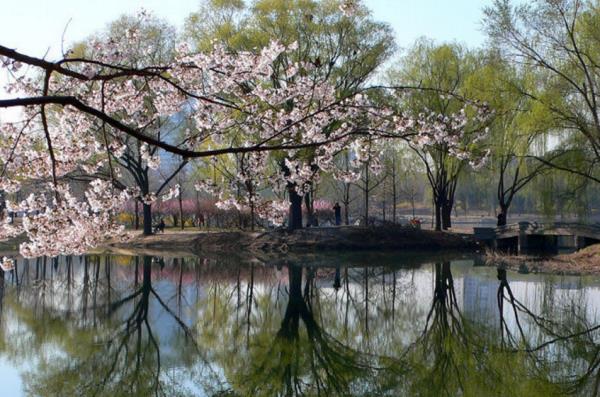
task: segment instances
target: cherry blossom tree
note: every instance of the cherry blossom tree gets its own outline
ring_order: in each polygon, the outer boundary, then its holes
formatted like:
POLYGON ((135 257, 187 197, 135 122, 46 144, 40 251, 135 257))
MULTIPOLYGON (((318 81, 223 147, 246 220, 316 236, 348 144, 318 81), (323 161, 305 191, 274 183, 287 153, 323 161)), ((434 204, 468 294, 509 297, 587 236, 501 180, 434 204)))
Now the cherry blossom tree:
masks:
MULTIPOLYGON (((94 128, 105 142, 119 142, 123 145, 117 150, 108 150, 106 154, 108 156, 110 176, 119 186, 134 186, 137 193, 134 198, 137 206, 141 205, 143 217, 143 231, 146 236, 152 233, 152 205, 155 197, 159 197, 173 179, 188 163, 187 159, 174 155, 174 164, 162 175, 166 167, 162 166, 166 157, 157 146, 150 145, 132 136, 121 136, 104 127, 101 121, 96 121, 94 128)), ((168 24, 151 15, 144 13, 136 17, 123 16, 110 24, 106 32, 97 35, 85 42, 75 45, 77 56, 93 60, 102 54, 104 47, 103 43, 110 43, 117 53, 128 54, 119 60, 121 66, 132 68, 150 67, 170 62, 174 56, 176 37, 175 29, 168 24)), ((172 142, 178 138, 180 130, 186 128, 186 118, 179 114, 158 114, 153 101, 146 101, 143 105, 138 107, 133 115, 141 131, 147 136, 151 136, 157 139, 172 142)), ((144 86, 139 84, 135 87, 143 97, 150 97, 155 94, 151 86, 144 86)))
MULTIPOLYGON (((142 165, 153 169, 164 155, 179 156, 181 163, 245 153, 252 162, 253 179, 274 189, 288 189, 292 204, 302 197, 317 171, 329 172, 341 178, 347 177, 349 171, 336 169, 335 155, 347 147, 352 147, 354 168, 359 168, 364 160, 373 158, 375 147, 372 142, 381 139, 418 137, 420 144, 427 145, 432 134, 453 146, 453 135, 434 127, 424 128, 430 117, 416 121, 373 103, 368 96, 360 92, 339 95, 334 85, 326 80, 314 78, 312 63, 299 61, 283 64, 277 61, 298 47, 296 42, 284 46, 276 41, 256 50, 231 52, 218 44, 209 52, 194 52, 185 43, 175 47, 172 57, 158 64, 136 64, 129 61, 144 51, 136 29, 125 30, 122 39, 91 42, 93 58, 71 53, 53 61, 32 57, 0 45, 0 66, 11 74, 12 79, 7 88, 11 97, 0 100, 0 108, 20 108, 20 119, 0 124, 0 191, 29 194, 24 201, 7 200, 7 209, 24 213, 23 223, 10 223, 5 210, 0 228, 0 238, 5 239, 25 233, 26 239, 19 249, 26 257, 81 253, 109 238, 125 238, 123 227, 115 222, 115 216, 129 199, 137 197, 149 204, 159 199, 157 192, 120 184, 118 163, 128 153, 127 139, 136 139, 142 165), (167 138, 149 126, 171 119, 184 114, 189 126, 179 136, 167 138), (82 194, 75 193, 69 178, 82 174, 88 179, 82 194), (261 154, 274 152, 282 159, 280 167, 269 169, 261 154), (311 156, 298 156, 302 150, 311 150, 311 156)), ((281 223, 283 203, 267 198, 256 203, 257 215, 269 217, 273 223, 281 223)), ((220 205, 240 205, 235 198, 221 195, 220 205)), ((174 198, 178 192, 171 191, 162 196, 165 201, 174 198)), ((199 180, 198 188, 211 190, 211 185, 199 180)), ((137 16, 141 24, 150 16, 143 12, 137 16)), ((239 175, 240 181, 249 176, 239 175)))
MULTIPOLYGON (((266 46, 270 40, 276 39, 286 46, 297 42, 296 49, 282 54, 274 68, 278 83, 287 79, 285 72, 290 65, 305 63, 312 66, 305 71, 316 81, 326 82, 335 88, 335 96, 341 97, 358 92, 366 86, 366 82, 383 63, 392 55, 394 47, 393 33, 389 25, 374 20, 369 10, 359 1, 343 1, 333 0, 320 2, 289 0, 260 1, 247 6, 242 2, 225 2, 203 1, 200 13, 192 13, 186 23, 186 36, 191 43, 199 48, 210 47, 216 40, 232 51, 246 51, 257 46, 266 46)), ((314 203, 323 171, 316 161, 315 148, 305 148, 287 156, 277 153, 263 157, 262 161, 278 164, 282 172, 291 174, 301 171, 306 177, 302 185, 291 183, 275 192, 275 196, 286 194, 291 203, 288 227, 294 229, 303 227, 302 206, 304 202, 307 226, 314 224, 314 203), (303 170, 289 169, 297 160, 309 166, 303 170)), ((257 181, 246 172, 244 180, 236 183, 237 188, 248 194, 240 204, 247 207, 254 205, 256 190, 262 190, 259 183, 248 184, 250 180, 257 181)), ((224 170, 224 174, 236 174, 245 161, 234 161, 220 162, 219 167, 224 170)), ((260 194, 269 194, 268 189, 260 194)))
MULTIPOLYGON (((276 150, 292 154, 304 148, 319 147, 317 157, 325 167, 331 162, 331 153, 340 150, 358 131, 356 120, 364 103, 351 97, 338 98, 329 84, 311 79, 306 71, 311 65, 298 63, 287 67, 284 81, 273 84, 273 63, 287 48, 275 42, 257 52, 230 53, 216 45, 211 53, 192 53, 184 44, 176 49, 173 61, 158 65, 135 66, 127 62, 139 51, 135 31, 129 31, 125 39, 93 43, 94 58, 66 56, 54 62, 28 56, 0 45, 1 65, 14 76, 7 89, 16 96, 0 100, 0 108, 21 107, 22 119, 2 124, 2 169, 0 188, 8 192, 17 192, 30 183, 32 192, 28 199, 18 203, 7 201, 8 208, 26 213, 23 225, 10 225, 4 221, 1 233, 6 238, 25 232, 30 241, 21 247, 21 253, 30 256, 84 251, 106 235, 117 236, 123 229, 112 222, 114 213, 127 198, 140 196, 143 192, 115 184, 117 170, 112 161, 126 154, 125 140, 133 138, 140 142, 140 159, 151 169, 159 160, 156 149, 179 156, 185 161, 234 153, 257 153, 276 150), (186 130, 179 143, 145 132, 147 124, 184 111, 189 115, 193 128, 186 130), (83 199, 77 199, 71 192, 67 177, 75 173, 98 176, 102 169, 107 169, 111 183, 94 178, 83 199), (344 124, 336 122, 342 119, 350 120, 344 124)), ((288 165, 292 172, 278 174, 278 180, 302 184, 305 165, 299 161, 288 165)), ((156 192, 148 192, 141 197, 149 204, 156 199, 156 192)), ((143 12, 138 18, 148 18, 143 12)))

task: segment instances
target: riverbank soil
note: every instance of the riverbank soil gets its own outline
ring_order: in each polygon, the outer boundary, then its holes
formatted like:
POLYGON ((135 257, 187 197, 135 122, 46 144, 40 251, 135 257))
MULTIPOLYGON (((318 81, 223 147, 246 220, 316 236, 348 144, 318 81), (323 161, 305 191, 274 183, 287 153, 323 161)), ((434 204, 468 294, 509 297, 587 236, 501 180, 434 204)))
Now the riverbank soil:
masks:
POLYGON ((420 230, 409 227, 391 226, 371 227, 344 226, 340 227, 323 227, 309 228, 292 231, 277 229, 264 232, 247 232, 239 231, 217 232, 193 232, 169 231, 151 236, 135 235, 128 242, 111 242, 105 247, 114 249, 141 248, 159 251, 163 250, 229 252, 233 251, 278 252, 303 252, 333 250, 421 250, 425 252, 445 250, 467 250, 474 251, 480 247, 471 236, 455 233, 420 230))
POLYGON ((491 252, 487 254, 487 261, 492 265, 496 266, 500 264, 512 269, 522 272, 536 272, 571 275, 600 275, 600 244, 595 244, 570 254, 563 254, 550 257, 514 256, 510 256, 491 252))

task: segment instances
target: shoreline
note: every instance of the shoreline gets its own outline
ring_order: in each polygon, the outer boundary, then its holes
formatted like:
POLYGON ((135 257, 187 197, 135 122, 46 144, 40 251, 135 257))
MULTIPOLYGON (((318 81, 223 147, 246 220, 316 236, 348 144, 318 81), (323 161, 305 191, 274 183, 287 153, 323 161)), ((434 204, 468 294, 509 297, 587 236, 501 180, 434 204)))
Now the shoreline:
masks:
POLYGON ((495 252, 487 252, 485 255, 486 264, 490 266, 502 266, 520 273, 540 273, 562 275, 584 276, 589 275, 600 275, 600 244, 595 244, 582 249, 573 253, 545 257, 520 255, 507 255, 495 252))
MULTIPOLYGON (((580 276, 589 275, 600 275, 600 244, 590 246, 574 253, 542 257, 538 256, 510 255, 485 250, 484 245, 469 234, 415 229, 410 227, 389 225, 373 227, 347 226, 306 228, 297 230, 277 229, 259 232, 241 231, 204 231, 192 230, 184 231, 168 229, 165 233, 148 236, 137 234, 125 242, 110 241, 90 251, 90 253, 110 253, 120 255, 185 256, 200 256, 215 257, 225 255, 255 259, 261 262, 295 261, 316 256, 330 258, 333 262, 336 256, 369 255, 377 252, 438 255, 444 253, 481 255, 486 266, 503 267, 521 273, 539 273, 580 276)), ((2 243, 2 254, 17 255, 16 245, 19 240, 2 243)))
POLYGON ((203 232, 169 231, 165 233, 148 236, 137 235, 127 242, 109 242, 98 248, 110 250, 129 250, 142 249, 159 252, 170 251, 227 253, 231 252, 273 254, 302 253, 336 251, 343 250, 350 251, 405 250, 432 252, 451 250, 474 252, 480 249, 480 245, 472 236, 456 233, 414 229, 410 227, 395 226, 373 227, 341 226, 339 227, 323 227, 307 228, 290 231, 286 229, 278 229, 261 232, 231 231, 219 232, 203 232))

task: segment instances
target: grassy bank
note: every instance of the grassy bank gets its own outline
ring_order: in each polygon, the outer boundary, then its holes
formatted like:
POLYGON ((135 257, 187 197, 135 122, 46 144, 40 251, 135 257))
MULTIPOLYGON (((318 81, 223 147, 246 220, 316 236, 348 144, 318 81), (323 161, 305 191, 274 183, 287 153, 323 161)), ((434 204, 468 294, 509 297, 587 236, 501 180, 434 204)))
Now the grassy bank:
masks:
POLYGON ((135 235, 129 242, 107 244, 108 249, 149 249, 157 252, 172 250, 193 252, 198 251, 224 252, 239 251, 247 251, 276 253, 342 250, 360 251, 367 250, 419 250, 425 252, 431 252, 445 250, 463 250, 474 251, 479 247, 471 237, 462 234, 421 230, 408 227, 387 226, 381 227, 342 227, 307 228, 291 232, 283 229, 260 232, 227 231, 223 232, 173 231, 150 236, 135 235))
POLYGON ((519 256, 505 255, 495 252, 487 252, 487 260, 490 265, 503 265, 511 269, 523 272, 537 272, 572 275, 600 275, 600 244, 596 244, 570 254, 565 254, 548 257, 519 256))

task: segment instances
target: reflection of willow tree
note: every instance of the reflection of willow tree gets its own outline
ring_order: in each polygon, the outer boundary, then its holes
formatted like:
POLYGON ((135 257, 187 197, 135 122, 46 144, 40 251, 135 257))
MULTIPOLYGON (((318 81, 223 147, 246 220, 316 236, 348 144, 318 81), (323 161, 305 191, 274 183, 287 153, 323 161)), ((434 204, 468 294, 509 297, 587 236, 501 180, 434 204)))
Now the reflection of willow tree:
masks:
MULTIPOLYGON (((600 329, 600 324, 590 324, 585 313, 586 307, 578 302, 562 309, 566 313, 566 318, 559 321, 554 318, 548 318, 534 313, 513 294, 507 279, 507 271, 500 267, 497 271, 500 283, 498 289, 498 303, 501 316, 500 323, 503 345, 508 345, 528 355, 538 366, 543 365, 550 374, 559 379, 565 379, 562 384, 564 395, 600 396, 600 345, 597 334, 600 329), (535 344, 530 341, 524 328, 523 321, 530 321, 546 339, 535 344), (509 305, 516 327, 517 337, 511 330, 504 315, 504 305, 505 301, 509 305)), ((558 318, 557 308, 552 309, 553 314, 558 318)), ((552 305, 552 301, 545 304, 552 305)))
MULTIPOLYGON (((567 337, 560 337, 560 342, 569 341, 566 345, 566 349, 569 359, 576 363, 582 363, 579 367, 573 368, 575 371, 579 370, 580 375, 573 378, 567 385, 567 390, 570 394, 590 396, 596 397, 600 395, 600 344, 597 339, 593 337, 592 333, 600 328, 600 325, 593 326, 583 323, 570 330, 571 334, 567 337)), ((557 343, 557 339, 544 343, 557 343)), ((542 348, 538 346, 536 349, 542 348)))
POLYGON ((280 327, 272 341, 267 343, 266 349, 261 349, 250 360, 250 369, 243 377, 239 385, 244 395, 258 394, 263 395, 344 395, 363 394, 370 385, 377 370, 373 362, 373 358, 354 350, 337 340, 320 327, 316 320, 311 300, 313 284, 314 271, 308 269, 304 287, 302 289, 303 268, 291 264, 288 268, 289 285, 288 292, 288 300, 280 327))
POLYGON ((530 343, 523 328, 523 321, 522 316, 524 316, 536 325, 540 330, 549 335, 553 336, 557 336, 556 332, 561 324, 557 322, 546 318, 538 314, 533 313, 528 307, 515 297, 508 282, 506 269, 502 268, 497 268, 497 276, 499 283, 497 294, 498 309, 500 317, 500 332, 503 345, 516 346, 520 343, 526 346, 527 350, 532 350, 528 347, 530 343), (508 303, 509 309, 512 312, 518 336, 515 336, 507 321, 505 313, 505 303, 508 303))
POLYGON ((422 336, 404 353, 405 360, 411 368, 411 374, 407 379, 405 393, 417 396, 453 396, 457 395, 470 396, 503 396, 509 393, 513 395, 542 396, 562 395, 560 389, 542 372, 528 353, 502 349, 496 342, 495 332, 481 324, 469 321, 460 311, 457 299, 450 263, 435 263, 433 299, 422 336))
POLYGON ((412 347, 407 351, 407 359, 413 366, 413 371, 416 375, 409 384, 410 391, 416 395, 455 395, 465 393, 475 379, 470 376, 473 365, 480 365, 481 358, 479 353, 476 349, 472 349, 474 341, 469 329, 460 312, 454 286, 454 282, 449 262, 435 263, 433 298, 422 335, 412 347))
POLYGON ((148 320, 150 298, 151 294, 158 296, 152 287, 151 278, 151 257, 144 257, 141 285, 134 293, 110 304, 110 311, 114 311, 124 304, 133 302, 134 308, 122 327, 106 344, 100 353, 112 358, 106 362, 107 366, 98 370, 101 375, 101 380, 94 385, 89 385, 90 389, 97 388, 97 391, 105 391, 114 387, 121 391, 123 384, 119 385, 124 379, 128 380, 129 388, 125 391, 129 394, 157 394, 161 388, 159 378, 161 362, 160 349, 159 345, 148 320), (147 337, 143 342, 145 329, 147 337))
MULTIPOLYGON (((152 257, 143 257, 140 272, 136 261, 135 280, 135 288, 132 293, 118 299, 96 304, 90 308, 94 313, 99 312, 102 320, 92 327, 72 327, 73 319, 54 317, 52 329, 47 331, 43 338, 62 344, 61 351, 66 354, 51 358, 53 362, 40 364, 25 379, 26 388, 31 395, 83 395, 108 396, 193 395, 191 391, 181 386, 182 379, 176 379, 176 373, 172 371, 168 374, 162 369, 163 361, 158 337, 152 326, 153 322, 150 318, 150 309, 153 303, 157 304, 161 313, 167 313, 181 329, 182 333, 187 345, 177 354, 184 356, 198 351, 187 325, 166 303, 152 286, 152 257), (195 345, 195 349, 189 349, 190 344, 195 345), (141 274, 141 283, 137 280, 141 274)), ((90 285, 98 282, 99 271, 96 267, 96 273, 90 277, 86 269, 83 278, 83 302, 90 285)), ((85 303, 81 310, 84 317, 89 309, 85 303)), ((110 269, 105 269, 106 276, 110 278, 110 269)))
POLYGON ((427 317, 424 333, 425 338, 429 335, 428 331, 432 328, 440 328, 443 330, 451 331, 458 335, 463 336, 465 331, 461 328, 463 322, 459 321, 460 312, 456 296, 453 277, 451 271, 449 262, 435 263, 435 283, 433 301, 427 317))

